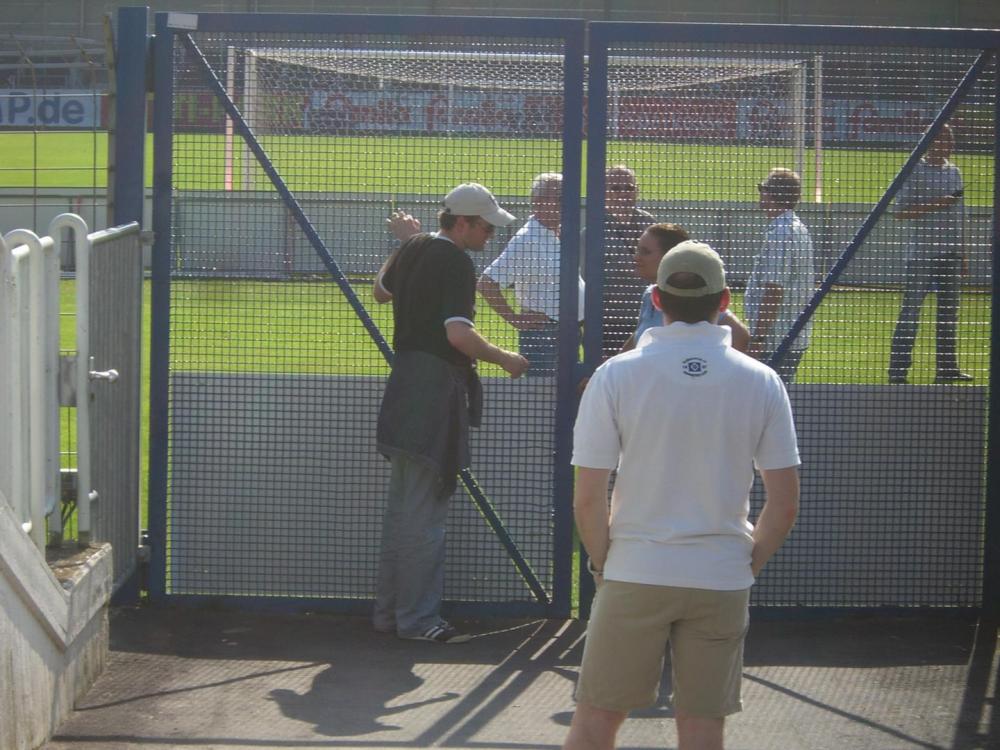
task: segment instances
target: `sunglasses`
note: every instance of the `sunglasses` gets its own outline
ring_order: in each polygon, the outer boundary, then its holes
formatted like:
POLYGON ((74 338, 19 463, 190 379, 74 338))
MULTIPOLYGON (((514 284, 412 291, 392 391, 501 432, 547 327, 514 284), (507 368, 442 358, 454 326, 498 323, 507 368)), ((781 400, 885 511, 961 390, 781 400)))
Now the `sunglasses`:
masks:
POLYGON ((635 185, 628 183, 607 183, 606 188, 607 192, 629 192, 635 190, 635 185))

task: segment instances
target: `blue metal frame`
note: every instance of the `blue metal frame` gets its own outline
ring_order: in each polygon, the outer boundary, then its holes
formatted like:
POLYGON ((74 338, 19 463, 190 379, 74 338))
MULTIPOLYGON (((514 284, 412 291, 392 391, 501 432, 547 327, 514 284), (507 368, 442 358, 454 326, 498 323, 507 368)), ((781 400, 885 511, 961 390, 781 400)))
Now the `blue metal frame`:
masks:
MULTIPOLYGON (((595 41, 592 29, 589 50, 588 91, 586 220, 585 263, 587 292, 585 300, 585 321, 603 320, 604 276, 603 260, 605 237, 605 179, 607 154, 608 70, 608 45, 595 41)), ((587 571, 588 555, 581 542, 578 546, 580 563, 578 573, 579 615, 582 620, 588 618, 595 589, 594 579, 587 571)), ((603 356, 602 325, 585 326, 583 375, 589 377, 600 364, 603 356)))
MULTIPOLYGON (((116 94, 115 103, 114 172, 110 196, 113 201, 110 219, 111 225, 122 225, 135 221, 142 225, 145 193, 144 169, 146 122, 146 75, 148 55, 148 9, 144 7, 120 9, 118 16, 115 57, 116 94)), ((112 597, 114 604, 134 603, 140 596, 140 573, 138 563, 112 597)), ((139 457, 139 423, 132 428, 135 456, 139 457)), ((137 378, 135 395, 138 399, 142 386, 137 378)), ((140 275, 134 282, 141 287, 142 279, 140 275)))
POLYGON ((112 220, 114 226, 136 221, 142 224, 144 203, 144 170, 146 119, 146 82, 148 39, 148 9, 144 7, 121 8, 118 15, 116 47, 116 69, 115 132, 113 191, 114 202, 112 220))
MULTIPOLYGON (((590 34, 590 83, 586 215, 587 237, 584 249, 590 290, 602 289, 603 210, 607 109, 607 50, 611 43, 691 41, 750 44, 769 43, 869 45, 941 48, 1000 50, 1000 31, 976 30, 898 29, 806 26, 663 23, 619 23, 507 18, 489 20, 490 35, 566 39, 566 82, 582 80, 585 32, 590 34)), ((150 585, 153 596, 166 597, 168 398, 172 144, 169 136, 173 106, 172 60, 175 30, 169 26, 173 13, 156 15, 157 33, 153 50, 156 96, 154 154, 154 252, 153 256, 149 516, 152 551, 150 585)), ((584 331, 584 362, 577 366, 574 298, 562 294, 556 424, 554 601, 488 605, 490 613, 568 614, 569 605, 572 473, 570 462, 576 381, 601 363, 601 334, 598 326, 584 331)), ((228 14, 185 14, 184 20, 196 19, 197 31, 321 32, 407 34, 482 34, 483 18, 344 15, 228 14)), ((576 272, 580 198, 583 83, 567 83, 564 102, 565 139, 563 146, 563 237, 571 240, 565 243, 560 272, 563 288, 570 289, 576 272)), ((1000 483, 994 468, 996 426, 990 418, 987 449, 985 543, 983 573, 984 609, 1000 612, 1000 483)), ((963 94, 957 90, 929 128, 852 243, 856 250, 963 94)), ((143 190, 134 190, 137 154, 142 154, 134 131, 119 143, 116 220, 136 210, 134 200, 143 190)), ((366 606, 342 600, 277 599, 267 603, 277 609, 328 607, 334 600, 341 609, 366 606)), ((994 210, 992 315, 998 320, 997 280, 1000 218, 994 210)), ((119 82, 120 98, 129 98, 143 67, 137 62, 120 66, 129 69, 128 83, 119 82)), ((585 315, 588 320, 600 319, 602 299, 595 293, 587 293, 585 315)), ((588 611, 592 582, 580 565, 581 613, 588 611)), ((991 331, 991 384, 996 373, 1000 331, 991 331)), ((967 73, 962 85, 969 86, 989 62, 985 53, 967 73)), ((483 604, 455 603, 453 612, 484 613, 483 604)), ((827 279, 832 284, 853 252, 850 246, 827 279)), ((245 606, 261 605, 261 600, 226 596, 226 601, 245 606)), ((990 417, 1000 408, 1000 394, 990 389, 990 417)), ((1000 133, 1000 84, 996 96, 995 130, 1000 133)), ((121 29, 127 10, 137 14, 126 23, 137 23, 138 9, 122 9, 119 16, 121 29)), ((205 602, 204 598, 173 595, 171 601, 205 602)), ((782 354, 801 325, 782 344, 775 356, 782 354)), ((1000 193, 1000 176, 996 175, 994 202, 1000 193)), ((996 148, 995 161, 1000 164, 1000 146, 996 148)))
MULTIPOLYGON (((772 366, 780 362, 817 307, 881 217, 934 138, 993 58, 1000 67, 1000 31, 904 28, 829 27, 800 25, 592 22, 589 26, 589 69, 587 195, 586 217, 587 237, 585 250, 588 290, 585 315, 587 320, 600 320, 602 307, 603 275, 601 264, 604 241, 603 235, 604 173, 606 166, 608 49, 615 43, 697 42, 724 44, 858 45, 978 49, 983 50, 919 141, 901 169, 847 247, 769 361, 772 366), (596 286, 602 294, 592 293, 596 286)), ((994 437, 1000 434, 994 418, 1000 407, 1000 394, 991 387, 987 452, 983 577, 983 609, 992 615, 1000 614, 1000 480, 996 472, 997 454, 994 437)), ((995 170, 994 203, 993 277, 990 383, 995 383, 1000 335, 995 324, 1000 318, 1000 302, 997 298, 1000 242, 1000 213, 997 202, 1000 191, 1000 170, 995 170)), ((588 376, 601 362, 600 328, 585 332, 583 374, 588 376)), ((585 570, 586 554, 581 545, 579 579, 580 617, 588 616, 594 591, 593 579, 585 570)), ((994 134, 1000 133, 1000 73, 996 78, 994 134)), ((1000 165, 1000 143, 995 147, 995 165, 1000 165)))
POLYGON ((154 111, 154 198, 152 219, 154 235, 151 296, 150 409, 149 423, 150 439, 148 507, 149 538, 151 546, 149 588, 150 597, 162 599, 166 594, 167 560, 167 498, 169 431, 169 337, 170 303, 172 163, 173 71, 174 34, 167 29, 167 16, 159 13, 156 17, 156 33, 153 50, 155 106, 154 111))
POLYGON ((579 350, 578 297, 569 291, 576 289, 579 270, 580 209, 582 170, 584 79, 584 23, 579 21, 578 32, 565 40, 562 171, 563 181, 561 226, 560 287, 565 292, 560 296, 559 339, 555 425, 554 487, 553 608, 562 616, 568 616, 571 606, 571 585, 573 549, 573 524, 572 501, 574 477, 571 461, 573 424, 576 411, 576 384, 579 380, 578 354, 579 350))
POLYGON ((422 16, 343 14, 306 14, 264 13, 252 14, 230 13, 183 14, 188 19, 197 18, 197 28, 191 29, 186 25, 176 30, 206 32, 324 33, 357 34, 463 36, 482 36, 486 31, 491 36, 509 36, 528 38, 568 39, 583 32, 584 21, 546 18, 486 18, 475 16, 422 16))
MULTIPOLYGON (((1000 475, 997 464, 1000 459, 998 444, 1000 440, 1000 427, 997 423, 997 416, 1000 412, 1000 390, 997 386, 1000 373, 1000 307, 998 275, 1000 268, 1000 176, 1000 141, 994 140, 994 204, 993 223, 990 358, 990 381, 986 466, 986 500, 984 538, 983 583, 983 610, 993 618, 1000 617, 1000 475)), ((1000 134, 1000 50, 996 50, 994 70, 994 135, 1000 134)))
MULTIPOLYGON (((183 44, 198 62, 210 86, 252 152, 387 361, 392 362, 393 352, 300 206, 189 33, 193 20, 198 31, 339 32, 370 32, 375 16, 303 16, 224 14, 183 14, 157 14, 158 36, 179 34, 183 44)), ((552 601, 468 468, 459 472, 465 488, 513 561, 529 589, 547 614, 562 616, 569 615, 572 522, 571 507, 572 473, 568 466, 571 432, 556 428, 554 575, 552 601)), ((564 38, 575 71, 564 97, 564 123, 575 123, 576 136, 562 147, 569 185, 578 186, 581 166, 583 51, 585 23, 532 19, 530 30, 520 21, 491 25, 491 31, 500 36, 500 27, 509 26, 508 33, 527 36, 564 38)), ((391 16, 377 18, 387 23, 378 27, 381 33, 436 33, 470 34, 470 18, 410 18, 391 16)), ((575 333, 569 343, 563 342, 557 398, 557 424, 567 424, 572 420, 564 414, 573 410, 575 347, 575 333)), ((165 428, 163 439, 157 438, 155 451, 163 455, 156 476, 163 517, 151 535, 164 556, 154 571, 166 573, 166 528, 167 438, 165 428)), ((569 228, 578 233, 579 191, 570 189, 564 196, 563 213, 569 228)), ((562 260, 563 281, 572 270, 575 289, 576 252, 567 253, 562 260)), ((163 426, 168 419, 166 361, 158 363, 163 369, 161 392, 164 396, 163 426)), ((157 213, 165 224, 162 236, 169 239, 169 206, 158 205, 157 213)), ((159 77, 164 67, 172 73, 172 62, 157 57, 157 86, 164 82, 159 77)), ((156 308, 162 320, 169 320, 169 301, 156 308)), ((157 181, 157 194, 169 201, 171 187, 164 191, 157 181)), ((169 124, 157 120, 157 133, 169 133, 169 124)), ((563 295, 565 304, 575 303, 575 295, 563 295)), ((575 322, 576 310, 563 320, 575 322)), ((537 612, 530 605, 524 614, 537 612)), ((169 300, 169 283, 163 298, 169 300)), ((502 611, 512 613, 510 605, 502 611)))
POLYGON ((736 24, 649 22, 594 22, 589 25, 591 46, 606 46, 612 42, 687 42, 696 41, 705 43, 827 45, 986 49, 1000 47, 1000 31, 968 29, 903 28, 760 24, 736 24))

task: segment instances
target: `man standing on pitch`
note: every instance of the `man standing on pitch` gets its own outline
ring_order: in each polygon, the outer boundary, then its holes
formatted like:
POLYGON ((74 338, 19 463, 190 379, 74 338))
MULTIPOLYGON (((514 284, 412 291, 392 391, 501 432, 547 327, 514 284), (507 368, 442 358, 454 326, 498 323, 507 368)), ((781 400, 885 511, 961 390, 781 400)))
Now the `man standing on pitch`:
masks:
POLYGON ((373 624, 380 632, 395 632, 400 638, 457 644, 470 639, 441 618, 445 548, 445 518, 458 471, 469 465, 468 426, 478 426, 482 400, 475 360, 494 362, 516 378, 525 372, 529 363, 518 354, 498 348, 482 337, 474 327, 476 278, 473 262, 465 251, 481 251, 498 226, 506 226, 515 218, 499 206, 493 195, 482 185, 466 182, 446 195, 437 234, 414 234, 393 253, 376 275, 373 293, 378 303, 393 302, 395 356, 378 417, 377 442, 379 451, 391 460, 390 492, 384 519, 373 624))
POLYGON ((917 164, 896 199, 895 215, 907 221, 907 251, 904 294, 891 345, 888 379, 891 384, 905 384, 917 333, 920 309, 926 295, 936 286, 937 292, 936 351, 936 383, 971 381, 973 377, 959 369, 957 346, 957 327, 960 299, 960 283, 965 262, 963 252, 964 186, 960 170, 949 158, 954 148, 954 135, 946 124, 921 161, 917 164))
MULTIPOLYGON (((744 304, 745 319, 751 335, 748 353, 766 361, 772 356, 809 302, 815 290, 813 245, 809 231, 794 211, 801 195, 801 179, 796 172, 783 168, 773 168, 765 180, 758 184, 760 206, 770 220, 761 250, 756 257, 746 289, 744 304)), ((799 333, 775 368, 786 384, 793 382, 800 362, 808 346, 812 324, 811 319, 799 333)))
POLYGON ((731 299, 721 259, 708 245, 687 241, 669 250, 659 265, 654 300, 667 325, 647 330, 636 349, 612 358, 597 369, 583 395, 575 428, 573 462, 578 468, 574 500, 575 519, 598 588, 591 615, 576 694, 577 706, 564 748, 614 748, 616 733, 631 710, 655 704, 667 645, 671 648, 673 705, 682 750, 721 750, 725 716, 741 710, 742 648, 748 624, 749 590, 755 578, 789 533, 799 508, 798 451, 790 406, 783 383, 772 369, 731 347, 729 329, 714 324, 731 299), (754 464, 761 473, 767 498, 755 526, 748 521, 750 489, 754 479, 754 464), (607 492, 610 472, 618 468, 609 514, 607 492))

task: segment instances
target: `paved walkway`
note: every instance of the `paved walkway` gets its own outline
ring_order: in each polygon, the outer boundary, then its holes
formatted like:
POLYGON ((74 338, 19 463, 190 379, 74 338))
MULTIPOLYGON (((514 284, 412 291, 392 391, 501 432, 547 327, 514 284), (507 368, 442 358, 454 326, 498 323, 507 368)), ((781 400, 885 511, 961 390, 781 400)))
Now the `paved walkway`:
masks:
MULTIPOLYGON (((583 629, 579 623, 554 621, 461 623, 484 635, 463 646, 408 642, 372 632, 363 618, 310 615, 283 616, 223 611, 143 608, 112 611, 112 652, 107 670, 46 748, 52 750, 143 748, 466 748, 481 750, 560 747, 572 712, 571 691, 580 657, 583 629)), ((921 749, 983 750, 1000 748, 997 629, 958 615, 785 619, 769 614, 755 619, 747 645, 743 712, 726 724, 729 750, 884 750, 921 749)), ((620 734, 620 748, 677 747, 665 696, 656 707, 631 717, 620 734)))

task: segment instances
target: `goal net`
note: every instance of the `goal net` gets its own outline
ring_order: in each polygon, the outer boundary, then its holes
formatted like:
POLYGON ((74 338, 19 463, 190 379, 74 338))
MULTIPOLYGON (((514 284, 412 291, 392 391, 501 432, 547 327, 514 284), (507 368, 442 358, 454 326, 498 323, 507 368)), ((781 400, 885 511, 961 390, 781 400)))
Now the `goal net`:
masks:
MULTIPOLYGON (((279 48, 228 48, 228 87, 257 135, 295 134, 324 136, 387 135, 561 137, 564 58, 558 54, 443 50, 414 50, 279 48)), ((819 132, 807 133, 807 62, 801 59, 647 56, 609 59, 609 138, 781 146, 791 154, 791 166, 802 172, 808 137, 819 150, 819 132)), ((232 131, 228 130, 227 173, 232 173, 232 131)), ((245 180, 252 170, 241 170, 245 180)))

